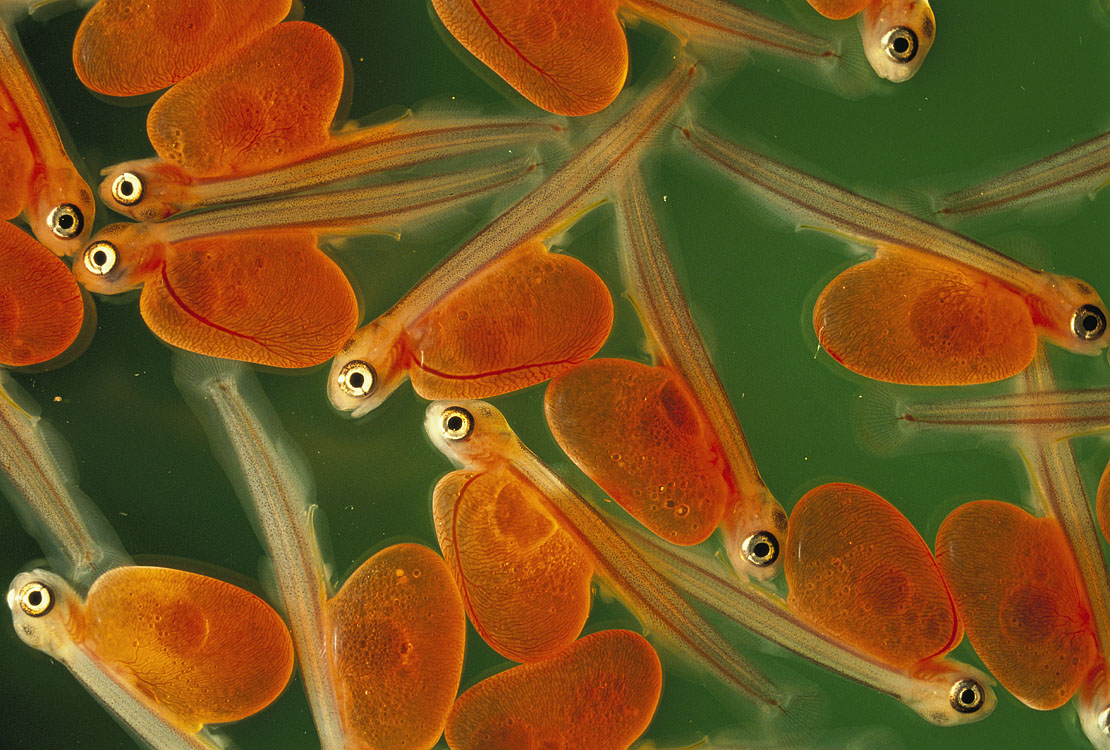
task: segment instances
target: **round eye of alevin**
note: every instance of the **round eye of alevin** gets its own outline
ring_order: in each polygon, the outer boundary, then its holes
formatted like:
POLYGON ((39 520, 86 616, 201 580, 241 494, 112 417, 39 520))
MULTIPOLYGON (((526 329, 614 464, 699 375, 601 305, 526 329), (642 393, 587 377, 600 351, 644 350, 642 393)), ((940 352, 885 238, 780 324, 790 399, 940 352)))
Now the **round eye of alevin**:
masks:
POLYGON ((114 179, 111 185, 111 194, 113 199, 121 205, 130 206, 137 204, 142 198, 144 191, 143 182, 139 176, 131 172, 123 172, 114 179))
POLYGON ((1097 725, 1100 731, 1104 734, 1110 736, 1110 707, 1104 709, 1098 716, 1097 721, 1097 725))
POLYGON ((48 214, 47 221, 52 233, 60 239, 70 239, 79 235, 84 227, 84 219, 81 210, 73 204, 64 203, 57 206, 48 214))
POLYGON ((53 605, 53 594, 49 587, 37 581, 33 581, 23 586, 18 593, 18 602, 23 612, 32 617, 40 617, 49 612, 53 605))
POLYGON ((1098 306, 1087 304, 1077 309, 1073 314, 1071 323, 1074 334, 1081 340, 1094 340, 1099 338, 1105 333, 1107 324, 1106 315, 1098 306))
POLYGON ((743 541, 741 551, 745 559, 750 563, 759 567, 765 567, 771 565, 777 560, 779 552, 779 545, 775 535, 767 531, 756 531, 743 541))
POLYGON ((99 241, 91 244, 87 247, 83 255, 83 264, 90 273, 97 276, 107 276, 115 267, 118 259, 118 255, 115 247, 111 242, 99 241))
POLYGON ((367 396, 373 391, 376 383, 376 375, 374 369, 368 364, 360 360, 352 360, 341 369, 337 377, 337 383, 344 393, 352 397, 359 398, 367 396))
POLYGON ((448 440, 457 441, 467 438, 473 430, 474 421, 471 413, 460 407, 449 407, 443 411, 440 420, 441 435, 448 440))
POLYGON ((907 63, 913 60, 916 56, 919 46, 918 38, 914 31, 904 26, 897 26, 887 31, 882 38, 881 43, 883 49, 892 60, 899 63, 907 63))
POLYGON ((983 704, 984 694, 982 686, 974 680, 965 678, 954 683, 949 690, 949 698, 952 708, 960 713, 973 713, 979 710, 983 704))

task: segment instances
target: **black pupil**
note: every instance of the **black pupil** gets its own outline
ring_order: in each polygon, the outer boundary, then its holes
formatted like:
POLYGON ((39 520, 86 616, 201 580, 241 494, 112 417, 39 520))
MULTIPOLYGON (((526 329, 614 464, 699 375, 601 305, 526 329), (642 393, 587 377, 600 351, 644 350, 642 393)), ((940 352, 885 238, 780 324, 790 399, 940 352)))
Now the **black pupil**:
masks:
POLYGON ((758 558, 766 558, 770 553, 770 545, 766 542, 758 542, 753 548, 754 555, 758 558))
POLYGON ((70 214, 66 213, 58 216, 58 225, 63 229, 71 229, 74 223, 74 218, 70 214))
POLYGON ((450 417, 449 417, 447 422, 448 430, 452 432, 459 432, 463 427, 463 419, 459 416, 455 415, 450 417))
POLYGON ((899 36, 893 42, 893 48, 896 53, 903 54, 907 52, 909 48, 909 41, 904 37, 899 36))
POLYGON ((103 267, 107 262, 107 254, 102 250, 94 251, 93 258, 93 263, 98 267, 103 267))
POLYGON ((362 373, 358 372, 353 372, 348 377, 348 383, 355 389, 361 389, 364 384, 364 377, 362 373))
POLYGON ((42 601, 42 593, 36 590, 28 593, 28 602, 32 607, 36 607, 40 605, 42 601))
POLYGON ((132 185, 130 181, 125 180, 121 183, 120 187, 120 191, 122 195, 126 196, 130 196, 133 189, 132 185))
POLYGON ((975 700, 975 692, 970 688, 962 691, 960 697, 963 704, 967 706, 973 705, 975 700))
POLYGON ((1099 325, 1097 316, 1089 313, 1082 318, 1082 325, 1085 330, 1089 332, 1096 330, 1099 325))

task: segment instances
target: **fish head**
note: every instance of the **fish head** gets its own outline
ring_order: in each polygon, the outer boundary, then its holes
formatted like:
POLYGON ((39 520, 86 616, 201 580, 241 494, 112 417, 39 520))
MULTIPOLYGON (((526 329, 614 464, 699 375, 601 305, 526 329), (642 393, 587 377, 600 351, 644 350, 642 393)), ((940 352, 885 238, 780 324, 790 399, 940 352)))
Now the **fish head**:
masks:
POLYGON ((915 75, 931 48, 936 32, 935 17, 927 0, 887 0, 869 5, 859 16, 860 31, 865 54, 872 67, 879 76, 893 82, 905 82, 915 75))

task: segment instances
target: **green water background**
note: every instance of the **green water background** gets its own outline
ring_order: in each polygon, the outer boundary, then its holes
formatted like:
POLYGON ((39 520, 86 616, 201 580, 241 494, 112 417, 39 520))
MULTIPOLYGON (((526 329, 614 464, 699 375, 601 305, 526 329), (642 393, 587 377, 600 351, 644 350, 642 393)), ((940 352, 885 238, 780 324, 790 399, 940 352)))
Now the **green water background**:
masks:
MULTIPOLYGON (((962 502, 986 497, 1024 502, 1030 490, 1020 462, 1006 444, 952 441, 950 450, 877 458, 853 439, 852 404, 876 386, 836 366, 818 347, 809 319, 818 290, 857 256, 838 239, 795 231, 683 152, 659 148, 650 186, 672 255, 765 480, 788 509, 808 490, 826 481, 853 481, 894 501, 931 544, 943 516, 962 502)), ((775 60, 762 60, 720 75, 701 99, 701 115, 734 137, 751 137, 788 161, 879 199, 894 200, 909 185, 953 189, 1093 136, 1110 124, 1110 26, 1093 3, 937 2, 938 41, 919 75, 908 84, 886 86, 853 101, 777 72, 775 60)), ((98 302, 99 328, 88 352, 67 367, 43 375, 16 374, 74 449, 84 491, 97 503, 132 554, 190 558, 253 577, 261 554, 247 519, 169 374, 171 351, 146 330, 131 296, 98 302)), ((337 570, 343 574, 387 543, 415 539, 435 547, 430 517, 430 487, 450 467, 422 435, 423 402, 406 385, 369 419, 355 423, 333 413, 324 394, 325 368, 305 372, 260 374, 283 423, 311 461, 337 570)), ((514 94, 458 55, 421 2, 307 2, 304 17, 329 28, 349 53, 354 75, 351 117, 365 117, 385 107, 435 101, 505 111, 514 94)), ((1030 711, 1001 689, 996 713, 981 723, 950 729, 933 728, 899 703, 768 647, 755 657, 772 674, 803 682, 820 693, 829 727, 886 726, 907 748, 1084 747, 1071 705, 1053 712, 1030 711)), ((0 638, 0 745, 14 748, 133 747, 132 741, 59 664, 28 648, 6 627, 0 638)), ((147 106, 125 108, 101 101, 82 88, 73 74, 69 49, 81 14, 69 13, 45 23, 22 21, 19 34, 91 177, 108 164, 150 154, 143 125, 147 106)), ((1085 279, 1110 297, 1110 189, 1096 200, 1048 217, 1020 214, 964 226, 970 235, 1030 262, 1085 279)), ((361 287, 367 320, 382 312, 490 215, 479 209, 428 241, 357 240, 337 254, 361 287)), ((762 731, 734 701, 666 655, 665 691, 648 739, 678 745, 717 730, 762 731)), ((583 220, 558 245, 598 269, 614 293, 618 320, 602 355, 645 359, 637 319, 620 292, 613 213, 606 206, 583 220)), ((227 730, 241 749, 318 747, 303 694, 295 683, 270 709, 227 730)), ((561 455, 542 421, 542 386, 496 400, 524 440, 594 499, 602 497, 561 455)), ((802 2, 744 0, 754 10, 858 45, 854 23, 821 20, 802 2)), ((0 575, 9 578, 40 553, 7 504, 0 502, 0 575)), ((1107 360, 1053 352, 1062 386, 1100 386, 1110 382, 1107 360)), ((630 86, 638 86, 666 35, 643 25, 631 30, 630 86)), ((463 688, 507 665, 470 632, 463 688)), ((1109 454, 1099 438, 1074 442, 1090 490, 1109 454)), ((586 630, 638 626, 618 605, 600 603, 586 630)), ((929 391, 939 397, 1005 391, 1003 385, 929 391)), ((965 640, 953 656, 979 664, 965 640)), ((97 225, 118 219, 102 210, 97 225)))

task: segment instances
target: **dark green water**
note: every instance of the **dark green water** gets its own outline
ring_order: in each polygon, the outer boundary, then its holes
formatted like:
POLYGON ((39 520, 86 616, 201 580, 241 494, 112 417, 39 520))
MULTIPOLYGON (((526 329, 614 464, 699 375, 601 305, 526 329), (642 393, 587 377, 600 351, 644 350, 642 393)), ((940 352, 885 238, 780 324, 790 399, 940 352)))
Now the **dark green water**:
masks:
MULTIPOLYGON (((951 452, 875 457, 853 440, 852 403, 873 385, 841 369, 819 351, 809 319, 818 290, 853 260, 853 252, 837 239, 795 231, 684 154, 661 149, 650 188, 672 253, 766 482, 788 509, 810 488, 827 481, 851 481, 874 489, 899 506, 931 544, 942 518, 959 503, 984 497, 1023 502, 1030 492, 1020 462, 1004 445, 953 442, 951 452)), ((884 85, 864 99, 849 100, 776 73, 774 63, 761 62, 720 76, 702 98, 704 117, 736 137, 751 136, 785 159, 879 199, 892 200, 908 185, 953 189, 1092 136, 1110 124, 1110 25, 1091 3, 937 3, 938 40, 921 73, 907 85, 884 85)), ((145 329, 133 296, 99 302, 99 330, 86 355, 54 373, 16 376, 74 448, 84 491, 98 504, 132 554, 188 558, 254 576, 262 551, 200 428, 169 378, 170 351, 145 329)), ((260 375, 288 430, 312 462, 338 571, 347 571, 385 543, 417 539, 435 547, 430 517, 430 487, 450 467, 422 436, 423 402, 406 386, 369 419, 356 424, 333 413, 324 394, 325 369, 260 375)), ((421 2, 306 1, 305 17, 330 29, 350 55, 355 81, 350 116, 362 118, 390 105, 456 101, 503 111, 512 94, 455 54, 421 2)), ((1084 747, 1072 706, 1045 713, 1028 710, 1001 689, 996 713, 978 724, 952 729, 933 728, 899 703, 769 648, 758 660, 769 671, 819 690, 829 727, 885 726, 909 748, 1084 747)), ((26 647, 6 628, 0 639, 2 746, 17 748, 132 747, 132 741, 59 665, 26 647)), ((88 176, 110 163, 149 155, 143 124, 147 107, 122 108, 97 100, 75 80, 68 54, 80 14, 68 14, 46 23, 20 22, 19 34, 62 119, 76 140, 88 176)), ((1110 190, 1051 220, 1017 215, 964 227, 972 237, 1057 272, 1084 278, 1110 297, 1110 190)), ((350 243, 338 254, 361 287, 368 320, 381 312, 490 215, 479 211, 428 243, 373 238, 350 243)), ((761 731, 722 691, 668 658, 664 697, 647 738, 677 745, 723 728, 761 731)), ((638 322, 619 290, 612 209, 601 208, 570 231, 559 247, 595 266, 617 297, 617 323, 603 355, 643 358, 638 322)), ((227 730, 242 749, 317 747, 304 697, 295 685, 270 709, 227 730)), ((525 441, 597 500, 601 493, 568 467, 542 422, 542 387, 496 400, 525 441)), ((9 578, 40 553, 6 504, 0 504, 0 577, 9 578)), ((858 45, 853 23, 825 22, 800 2, 744 0, 752 9, 829 34, 842 34, 858 45)), ((1107 385, 1107 360, 1053 352, 1062 385, 1107 385)), ((632 31, 632 86, 640 80, 664 36, 643 26, 632 31)), ((464 688, 505 664, 476 638, 469 639, 464 688)), ((1108 457, 1103 442, 1089 437, 1075 445, 1091 489, 1108 457)), ((636 625, 617 605, 600 605, 587 629, 636 625)), ((979 664, 966 641, 953 656, 979 664)), ((960 394, 1004 391, 1003 383, 960 394)))

